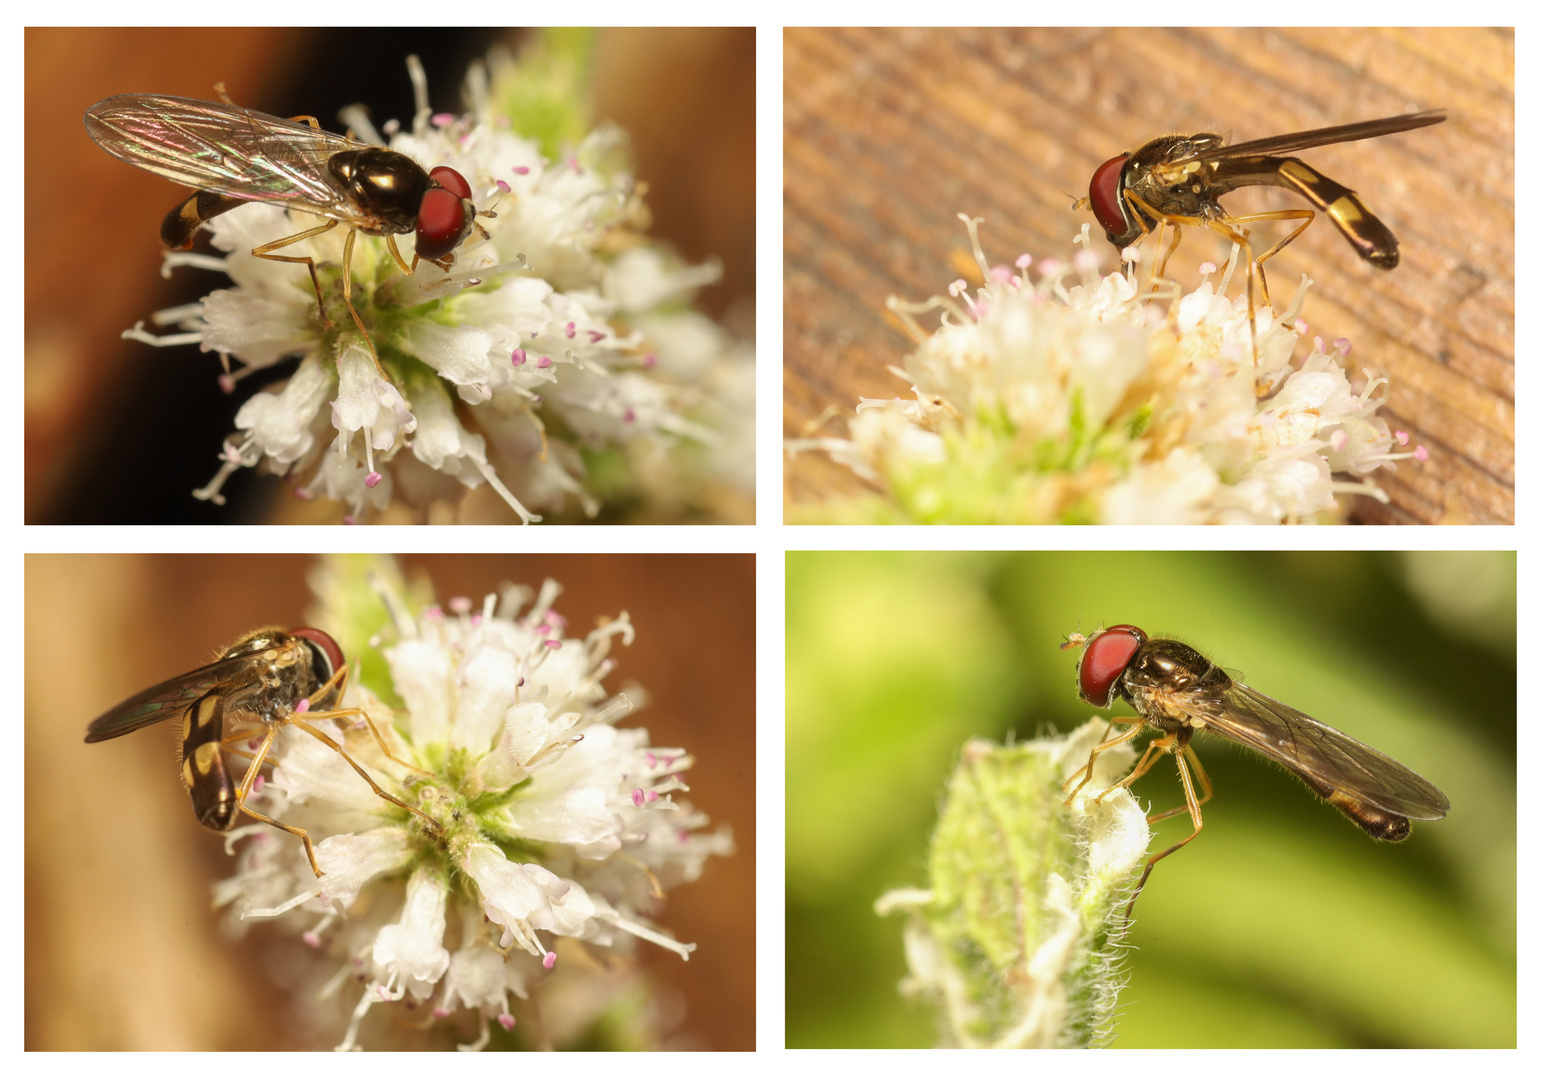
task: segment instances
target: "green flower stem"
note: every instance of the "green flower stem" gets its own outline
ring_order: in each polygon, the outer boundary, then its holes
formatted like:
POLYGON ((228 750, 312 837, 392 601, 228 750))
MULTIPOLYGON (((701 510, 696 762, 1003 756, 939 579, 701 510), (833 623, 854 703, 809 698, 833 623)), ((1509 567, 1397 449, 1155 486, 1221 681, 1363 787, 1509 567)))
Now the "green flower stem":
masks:
POLYGON ((1107 721, 1094 720, 1065 737, 1003 747, 978 739, 965 745, 930 848, 930 888, 894 890, 878 901, 879 914, 906 911, 907 992, 935 1001, 943 1045, 970 1047, 1078 1047, 1107 1041, 1118 989, 1118 947, 1126 931, 1124 912, 1151 838, 1144 815, 1125 789, 1094 803, 1134 762, 1128 743, 1099 755, 1093 776, 1067 807, 1063 784, 1080 773, 1092 749, 1108 729, 1107 721))

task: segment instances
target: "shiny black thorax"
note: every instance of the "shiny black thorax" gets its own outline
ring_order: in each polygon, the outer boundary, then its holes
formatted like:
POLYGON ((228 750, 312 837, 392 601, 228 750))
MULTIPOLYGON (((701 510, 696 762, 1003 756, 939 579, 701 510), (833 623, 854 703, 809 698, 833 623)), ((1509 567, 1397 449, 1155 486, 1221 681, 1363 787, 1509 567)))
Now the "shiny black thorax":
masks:
POLYGON ((1154 639, 1142 644, 1116 683, 1116 693, 1132 706, 1146 723, 1167 733, 1193 733, 1195 714, 1185 706, 1185 701, 1202 702, 1219 701, 1232 684, 1230 676, 1194 649, 1176 640, 1154 639))
POLYGON ((422 166, 405 155, 381 148, 334 153, 327 163, 328 172, 343 185, 361 208, 383 220, 373 229, 359 226, 360 230, 375 235, 402 234, 413 232, 417 228, 419 210, 426 192, 436 185, 422 166))

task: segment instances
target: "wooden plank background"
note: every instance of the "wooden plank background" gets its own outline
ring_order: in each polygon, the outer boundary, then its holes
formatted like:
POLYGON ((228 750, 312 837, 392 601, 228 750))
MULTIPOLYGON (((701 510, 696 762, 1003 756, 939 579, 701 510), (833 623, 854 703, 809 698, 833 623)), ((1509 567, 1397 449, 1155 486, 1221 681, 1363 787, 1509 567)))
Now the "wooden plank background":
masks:
MULTIPOLYGON (((1351 338, 1352 357, 1391 377, 1391 401, 1380 415, 1430 448, 1431 460, 1375 474, 1393 502, 1357 501, 1352 520, 1373 523, 1514 523, 1514 37, 1508 30, 1270 29, 787 29, 784 38, 784 435, 797 438, 831 404, 850 409, 860 397, 908 396, 908 386, 885 369, 908 353, 911 344, 883 305, 888 296, 924 300, 958 277, 979 283, 958 211, 985 218, 981 239, 992 262, 1010 263, 1019 253, 1067 258, 1087 213, 1070 209, 1098 164, 1158 133, 1203 130, 1230 132, 1236 141, 1437 107, 1448 108, 1448 122, 1415 132, 1308 151, 1302 157, 1360 194, 1401 240, 1402 264, 1389 274, 1364 264, 1332 226, 1321 219, 1269 264, 1276 297, 1288 297, 1303 271, 1316 281, 1302 312, 1316 335, 1351 338)), ((862 489, 862 483, 818 454, 786 459, 784 498, 799 504, 862 489)), ((1225 261, 1223 240, 1187 236, 1169 272, 1192 287, 1200 260, 1225 261)), ((1301 204, 1277 189, 1254 188, 1227 196, 1233 214, 1301 204)), ((1116 263, 1094 226, 1108 271, 1116 263)))

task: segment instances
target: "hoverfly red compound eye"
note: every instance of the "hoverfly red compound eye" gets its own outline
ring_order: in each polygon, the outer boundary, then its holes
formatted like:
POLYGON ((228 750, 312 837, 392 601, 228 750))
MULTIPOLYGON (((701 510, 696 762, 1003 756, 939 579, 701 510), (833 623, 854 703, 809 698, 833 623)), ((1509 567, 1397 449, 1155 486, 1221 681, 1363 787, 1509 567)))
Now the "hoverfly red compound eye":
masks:
POLYGON ((330 669, 321 675, 320 681, 324 682, 344 666, 344 658, 340 648, 330 635, 320 630, 307 628, 296 628, 290 631, 291 636, 306 639, 322 652, 330 665, 330 669))
POLYGON ((1086 646, 1078 668, 1080 695, 1084 700, 1098 708, 1108 707, 1114 696, 1113 689, 1137 651, 1147 640, 1146 634, 1138 628, 1127 624, 1120 624, 1109 628, 1093 636, 1086 646))
POLYGON ((416 253, 419 257, 430 260, 440 259, 451 253, 461 242, 470 230, 476 212, 470 200, 471 187, 456 170, 443 166, 430 170, 430 177, 437 185, 425 193, 418 212, 416 253))
POLYGON ((1121 183, 1124 167, 1129 155, 1125 154, 1111 159, 1095 170, 1089 189, 1089 199, 1096 219, 1110 237, 1122 237, 1128 234, 1131 228, 1122 197, 1121 183))
POLYGON ((470 199, 472 195, 470 185, 458 171, 447 166, 441 166, 431 169, 429 173, 431 179, 454 194, 459 198, 470 199))

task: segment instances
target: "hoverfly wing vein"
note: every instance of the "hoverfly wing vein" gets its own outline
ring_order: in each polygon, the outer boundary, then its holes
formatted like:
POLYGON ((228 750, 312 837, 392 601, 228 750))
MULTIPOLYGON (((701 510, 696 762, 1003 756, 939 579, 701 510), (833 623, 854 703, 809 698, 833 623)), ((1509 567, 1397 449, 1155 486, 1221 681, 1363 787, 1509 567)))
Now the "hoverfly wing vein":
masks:
POLYGON ((1411 770, 1373 748, 1235 680, 1226 694, 1205 717, 1206 729, 1258 752, 1295 773, 1326 798, 1329 792, 1347 792, 1380 810, 1418 820, 1438 820, 1447 814, 1450 803, 1438 789, 1411 770))
POLYGON ((97 742, 118 737, 181 715, 186 709, 228 677, 241 671, 246 665, 246 657, 222 659, 191 672, 175 677, 132 696, 101 715, 88 726, 85 742, 97 742))
POLYGON ((1439 123, 1447 119, 1444 109, 1279 135, 1203 151, 1191 156, 1211 160, 1242 156, 1281 154, 1326 145, 1367 139, 1414 129, 1439 123))
POLYGON ((367 222, 329 174, 325 164, 335 153, 367 146, 333 133, 224 104, 157 95, 121 95, 102 102, 86 113, 86 128, 96 142, 116 157, 180 184, 253 201, 269 202, 351 223, 367 222))

